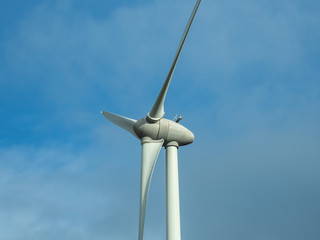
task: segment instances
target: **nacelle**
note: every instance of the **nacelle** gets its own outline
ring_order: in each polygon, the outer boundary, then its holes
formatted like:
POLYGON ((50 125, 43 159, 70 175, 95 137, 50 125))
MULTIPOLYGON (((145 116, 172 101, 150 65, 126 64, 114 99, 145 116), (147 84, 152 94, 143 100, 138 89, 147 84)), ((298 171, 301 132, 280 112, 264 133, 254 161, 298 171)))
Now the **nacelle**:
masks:
POLYGON ((167 119, 163 119, 163 118, 158 121, 154 123, 148 122, 146 118, 142 118, 135 123, 133 127, 136 134, 141 140, 144 137, 149 137, 154 140, 164 139, 166 144, 170 142, 175 141, 181 146, 189 144, 194 141, 194 136, 192 132, 185 127, 173 121, 167 119))

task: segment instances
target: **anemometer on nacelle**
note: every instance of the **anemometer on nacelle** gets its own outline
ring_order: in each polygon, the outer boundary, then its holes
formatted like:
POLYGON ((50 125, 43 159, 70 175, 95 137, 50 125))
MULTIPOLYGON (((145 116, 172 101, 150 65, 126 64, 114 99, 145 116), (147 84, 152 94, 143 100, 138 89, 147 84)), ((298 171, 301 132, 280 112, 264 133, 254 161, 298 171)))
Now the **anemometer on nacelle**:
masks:
POLYGON ((174 118, 174 121, 177 123, 179 123, 182 119, 181 113, 178 118, 178 114, 176 114, 174 118))

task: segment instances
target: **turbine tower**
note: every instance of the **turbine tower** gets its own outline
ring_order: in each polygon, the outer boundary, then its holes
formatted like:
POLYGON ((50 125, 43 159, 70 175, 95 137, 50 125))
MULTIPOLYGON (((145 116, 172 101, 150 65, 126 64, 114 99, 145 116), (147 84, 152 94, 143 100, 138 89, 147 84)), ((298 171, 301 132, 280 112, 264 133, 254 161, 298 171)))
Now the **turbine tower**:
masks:
POLYGON ((138 240, 143 240, 144 224, 147 200, 151 178, 157 158, 162 147, 166 148, 166 214, 167 240, 181 240, 180 223, 179 185, 178 172, 178 158, 177 151, 179 147, 192 143, 194 139, 193 133, 182 125, 178 123, 181 118, 180 116, 175 122, 164 118, 164 102, 173 73, 182 48, 189 30, 198 8, 201 0, 197 0, 184 32, 168 74, 157 98, 150 112, 143 119, 136 120, 121 116, 108 112, 101 113, 109 120, 120 127, 128 131, 141 140, 142 149, 141 162, 140 198, 139 233, 138 240))

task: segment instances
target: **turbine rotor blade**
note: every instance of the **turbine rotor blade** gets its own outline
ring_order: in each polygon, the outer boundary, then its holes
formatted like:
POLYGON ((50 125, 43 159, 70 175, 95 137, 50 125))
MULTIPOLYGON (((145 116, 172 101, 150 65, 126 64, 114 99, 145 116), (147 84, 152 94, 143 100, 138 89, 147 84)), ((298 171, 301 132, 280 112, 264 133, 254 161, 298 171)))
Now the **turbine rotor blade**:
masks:
POLYGON ((139 227, 139 240, 143 240, 144 225, 145 215, 148 195, 150 183, 155 164, 162 146, 163 146, 164 140, 153 140, 147 137, 144 137, 141 142, 142 146, 141 170, 140 189, 140 204, 139 227))
POLYGON ((202 0, 197 0, 184 32, 177 50, 172 64, 168 74, 163 85, 157 98, 151 110, 147 115, 148 119, 155 122, 161 119, 164 115, 164 103, 169 85, 177 62, 181 51, 188 33, 191 25, 201 1, 202 0))
POLYGON ((137 122, 136 120, 125 117, 108 112, 106 112, 102 111, 101 113, 109 120, 116 125, 128 131, 134 135, 135 137, 139 138, 135 133, 133 127, 133 125, 137 122))

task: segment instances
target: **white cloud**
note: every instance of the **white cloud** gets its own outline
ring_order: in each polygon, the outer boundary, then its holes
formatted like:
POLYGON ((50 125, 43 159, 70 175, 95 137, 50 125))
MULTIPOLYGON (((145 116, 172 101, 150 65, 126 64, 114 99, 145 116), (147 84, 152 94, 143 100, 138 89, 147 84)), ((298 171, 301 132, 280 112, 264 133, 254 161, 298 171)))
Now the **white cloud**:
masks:
MULTIPOLYGON (((0 177, 1 199, 0 197, 1 215, 0 226, 1 238, 6 239, 82 239, 88 239, 92 237, 96 239, 102 239, 114 233, 113 229, 103 223, 111 222, 115 215, 123 214, 120 209, 127 209, 122 199, 128 197, 127 193, 117 193, 117 188, 128 184, 125 179, 117 177, 121 173, 120 169, 110 162, 106 156, 99 154, 99 149, 84 149, 77 153, 64 147, 48 148, 33 148, 29 146, 20 147, 2 148, 0 152, 0 177), (111 172, 111 167, 117 170, 111 172), (118 185, 114 185, 118 180, 118 185)), ((124 223, 129 220, 125 219, 124 223)))

